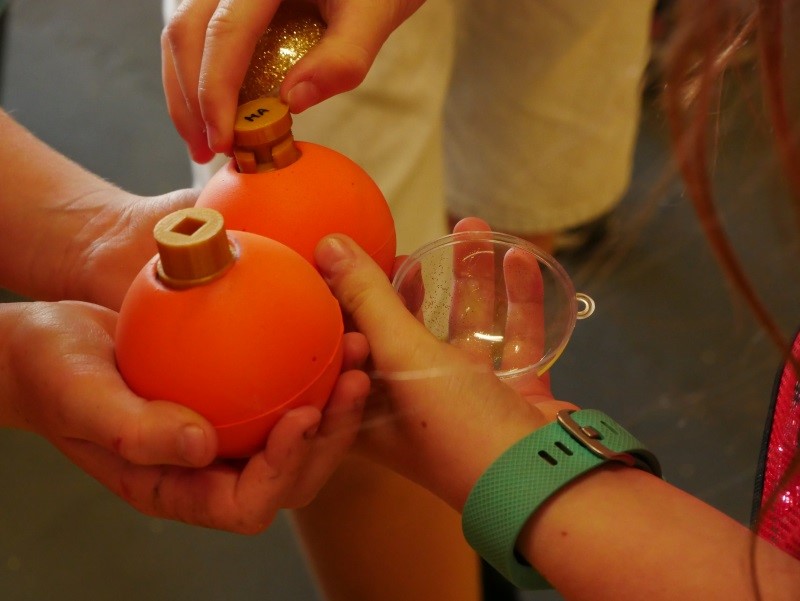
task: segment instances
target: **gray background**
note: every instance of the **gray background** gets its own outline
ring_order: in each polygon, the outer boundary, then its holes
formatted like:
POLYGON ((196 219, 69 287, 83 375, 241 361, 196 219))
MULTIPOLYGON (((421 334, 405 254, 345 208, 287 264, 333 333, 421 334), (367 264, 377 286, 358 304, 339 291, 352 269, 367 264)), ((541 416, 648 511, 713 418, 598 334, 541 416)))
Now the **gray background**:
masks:
MULTIPOLYGON (((779 357, 719 272, 667 160, 664 117, 647 96, 631 191, 613 217, 612 236, 590 257, 563 260, 578 288, 597 300, 597 314, 577 326, 571 345, 552 372, 556 395, 605 410, 647 442, 662 459, 668 479, 745 523, 749 518, 752 485, 763 422, 779 357)), ((0 600, 23 600, 275 600, 317 599, 312 583, 284 518, 261 536, 246 537, 214 532, 141 516, 67 462, 45 442, 26 434, 6 430, 0 433, 0 600)), ((185 153, 164 109, 159 70, 160 3, 26 0, 12 3, 3 107, 54 147, 111 181, 141 194, 155 194, 188 185, 189 172, 185 153)), ((722 153, 714 168, 722 211, 751 276, 788 335, 795 329, 797 247, 793 219, 788 215, 756 98, 749 98, 750 70, 733 80, 724 100, 729 116, 720 123, 722 153)), ((527 593, 524 599, 556 599, 553 593, 527 593)))

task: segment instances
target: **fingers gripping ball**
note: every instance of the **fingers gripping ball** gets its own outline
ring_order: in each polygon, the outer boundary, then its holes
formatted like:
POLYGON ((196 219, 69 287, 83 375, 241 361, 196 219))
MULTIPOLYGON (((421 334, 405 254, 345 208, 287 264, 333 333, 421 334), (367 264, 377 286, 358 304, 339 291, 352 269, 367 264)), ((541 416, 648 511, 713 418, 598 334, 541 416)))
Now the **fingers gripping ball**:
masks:
POLYGON ((287 410, 307 404, 321 409, 325 405, 341 367, 343 326, 339 305, 316 270, 296 252, 275 241, 249 233, 225 230, 222 215, 210 209, 192 208, 171 213, 156 225, 154 232, 159 252, 136 277, 122 304, 116 337, 116 357, 120 372, 132 390, 144 398, 178 402, 202 414, 218 429, 220 457, 247 457, 263 448, 270 429, 287 410))
POLYGON ((291 117, 285 104, 274 98, 265 97, 240 105, 236 122, 234 159, 213 176, 200 195, 196 206, 213 208, 222 213, 229 228, 259 234, 281 242, 291 247, 312 263, 314 248, 323 237, 332 233, 342 233, 352 237, 389 275, 395 258, 396 238, 393 219, 386 200, 377 185, 362 168, 345 156, 324 146, 306 142, 295 142, 291 134, 291 117))

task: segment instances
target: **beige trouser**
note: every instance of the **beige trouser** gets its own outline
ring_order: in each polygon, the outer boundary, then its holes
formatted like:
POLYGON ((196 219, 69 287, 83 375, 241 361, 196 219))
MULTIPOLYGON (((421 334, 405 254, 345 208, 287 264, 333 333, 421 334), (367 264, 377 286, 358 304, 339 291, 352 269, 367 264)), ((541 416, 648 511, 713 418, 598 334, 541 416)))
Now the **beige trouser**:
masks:
MULTIPOLYGON (((378 183, 391 205, 398 231, 398 252, 406 253, 444 232, 444 206, 458 216, 476 215, 487 219, 496 229, 532 233, 555 231, 589 221, 612 208, 628 186, 639 114, 640 81, 648 56, 648 33, 653 0, 571 0, 555 3, 532 0, 498 3, 493 0, 430 0, 389 38, 362 86, 295 117, 294 137, 332 147, 359 163, 378 183)), ((195 185, 202 185, 221 163, 194 166, 195 185)), ((165 14, 171 14, 177 0, 164 0, 165 14)))

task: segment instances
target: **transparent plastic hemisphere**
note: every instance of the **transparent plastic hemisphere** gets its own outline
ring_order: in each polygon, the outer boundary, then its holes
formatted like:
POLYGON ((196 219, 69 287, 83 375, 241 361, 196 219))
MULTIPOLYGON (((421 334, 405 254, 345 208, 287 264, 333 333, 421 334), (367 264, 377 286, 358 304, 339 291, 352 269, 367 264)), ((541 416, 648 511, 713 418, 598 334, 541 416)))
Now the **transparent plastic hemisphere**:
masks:
POLYGON ((589 295, 576 292, 569 276, 555 258, 525 240, 503 233, 479 231, 450 234, 424 245, 408 256, 395 274, 393 285, 410 311, 439 339, 465 348, 491 363, 497 376, 505 380, 532 373, 542 375, 552 366, 565 349, 578 320, 589 317, 596 306, 589 295))

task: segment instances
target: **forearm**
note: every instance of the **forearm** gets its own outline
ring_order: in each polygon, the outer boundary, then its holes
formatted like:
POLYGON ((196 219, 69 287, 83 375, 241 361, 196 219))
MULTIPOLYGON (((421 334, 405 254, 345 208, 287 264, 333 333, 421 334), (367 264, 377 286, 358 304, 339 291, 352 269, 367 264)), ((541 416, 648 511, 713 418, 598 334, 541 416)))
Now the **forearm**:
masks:
MULTIPOLYGON (((796 599, 800 584, 800 562, 757 540, 747 529, 707 505, 650 474, 631 468, 612 465, 598 468, 558 491, 527 521, 516 541, 516 548, 568 599, 595 601, 714 599, 756 599, 755 585, 760 586, 762 600, 796 599), (754 559, 750 553, 750 544, 756 544, 754 559)), ((332 236, 319 245, 314 259, 344 310, 369 341, 373 364, 390 396, 372 398, 372 427, 362 430, 364 449, 460 510, 483 473, 517 441, 556 418, 559 411, 569 409, 568 404, 553 400, 546 386, 528 389, 523 397, 475 363, 461 349, 435 340, 405 307, 380 270, 351 240, 332 236)), ((484 506, 480 512, 482 527, 489 520, 515 520, 515 512, 501 506, 495 515, 484 506)), ((478 501, 482 506, 489 494, 505 494, 502 487, 490 486, 478 501)), ((550 440, 567 456, 574 454, 567 445, 550 440)), ((517 482, 512 469, 504 469, 510 486, 517 482)), ((487 530, 470 540, 492 539, 492 532, 487 530)), ((504 526, 518 521, 488 525, 501 527, 502 543, 506 542, 504 526)), ((516 460, 512 452, 511 466, 524 469, 516 460)), ((583 430, 583 437, 594 436, 590 430, 583 430)), ((540 456, 552 465, 554 457, 540 456)))
MULTIPOLYGON (((594 470, 557 492, 530 517, 517 540, 517 550, 569 601, 671 601, 678 599, 757 599, 754 586, 757 582, 764 601, 795 599, 800 586, 800 562, 762 540, 745 527, 695 497, 646 472, 611 464, 594 470)), ((470 445, 447 439, 447 432, 434 432, 435 437, 445 441, 440 449, 459 449, 450 457, 426 452, 424 440, 414 441, 414 448, 430 460, 417 463, 418 481, 460 510, 467 493, 461 484, 468 479, 472 484, 504 452, 491 444, 502 440, 506 449, 520 438, 520 427, 530 432, 542 425, 520 413, 515 419, 497 419, 506 403, 495 403, 492 419, 481 423, 491 435, 491 442, 482 439, 465 424, 457 424, 452 430, 462 433, 470 445), (444 471, 429 467, 436 464, 450 468, 444 471)))
POLYGON ((78 256, 98 222, 110 217, 106 211, 109 195, 120 192, 117 188, 85 170, 39 140, 0 109, 0 183, 0 229, 0 286, 36 298, 53 299, 69 297, 70 272, 78 268, 78 256))
POLYGON ((518 549, 567 599, 601 601, 699 599, 755 599, 752 565, 756 567, 756 580, 765 601, 794 598, 800 585, 800 563, 759 539, 753 560, 750 553, 754 535, 747 529, 703 502, 640 470, 610 466, 595 471, 564 489, 543 506, 526 525, 518 541, 518 549))

